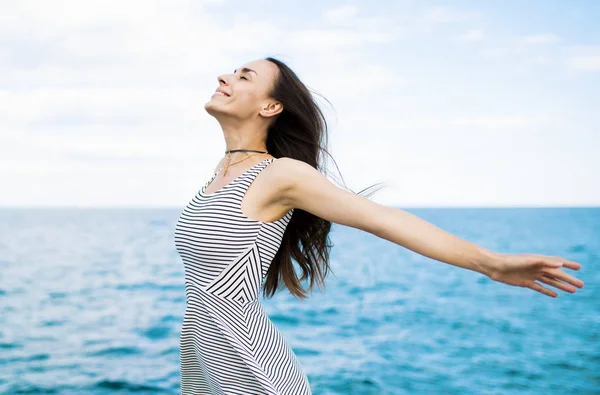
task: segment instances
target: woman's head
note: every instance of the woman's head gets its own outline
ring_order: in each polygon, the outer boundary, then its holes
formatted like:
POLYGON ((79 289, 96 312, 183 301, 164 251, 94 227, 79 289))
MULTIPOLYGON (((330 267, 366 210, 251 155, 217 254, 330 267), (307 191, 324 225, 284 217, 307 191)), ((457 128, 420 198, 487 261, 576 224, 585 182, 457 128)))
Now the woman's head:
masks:
POLYGON ((242 122, 259 122, 264 124, 266 128, 283 109, 282 103, 274 99, 271 94, 278 78, 279 70, 275 64, 267 60, 260 59, 245 64, 233 71, 234 73, 218 75, 219 86, 212 97, 205 105, 205 110, 219 120, 226 119, 235 119, 242 122))

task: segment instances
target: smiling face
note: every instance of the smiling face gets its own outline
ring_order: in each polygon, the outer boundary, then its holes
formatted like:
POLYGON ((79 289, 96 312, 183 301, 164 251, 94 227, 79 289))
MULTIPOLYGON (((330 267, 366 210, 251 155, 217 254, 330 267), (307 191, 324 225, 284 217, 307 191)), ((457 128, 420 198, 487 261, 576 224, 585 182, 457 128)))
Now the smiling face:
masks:
POLYGON ((235 118, 239 120, 253 120, 257 118, 269 118, 281 112, 283 108, 282 104, 269 96, 278 75, 278 67, 273 63, 266 60, 255 60, 238 68, 232 73, 218 76, 219 86, 211 98, 204 107, 207 112, 218 119, 224 117, 235 118))

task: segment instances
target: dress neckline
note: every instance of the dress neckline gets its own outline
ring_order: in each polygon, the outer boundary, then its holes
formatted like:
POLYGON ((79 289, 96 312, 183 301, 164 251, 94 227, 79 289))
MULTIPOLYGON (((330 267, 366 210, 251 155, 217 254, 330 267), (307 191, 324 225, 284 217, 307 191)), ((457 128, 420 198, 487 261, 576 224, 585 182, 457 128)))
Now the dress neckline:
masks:
POLYGON ((205 192, 206 189, 216 177, 222 171, 223 167, 219 168, 214 174, 208 182, 204 185, 200 191, 200 195, 207 197, 215 195, 237 182, 242 176, 246 175, 249 171, 266 162, 270 160, 273 160, 277 158, 268 158, 252 166, 244 171, 239 175, 228 183, 219 189, 207 195, 205 192))

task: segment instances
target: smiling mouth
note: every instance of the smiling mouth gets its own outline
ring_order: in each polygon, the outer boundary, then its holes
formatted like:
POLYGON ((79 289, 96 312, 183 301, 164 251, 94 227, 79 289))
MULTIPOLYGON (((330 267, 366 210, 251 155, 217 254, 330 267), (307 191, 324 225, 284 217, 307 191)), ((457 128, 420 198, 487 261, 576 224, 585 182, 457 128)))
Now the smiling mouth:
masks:
POLYGON ((218 96, 230 97, 229 96, 221 92, 218 91, 214 93, 213 96, 219 95, 218 96))

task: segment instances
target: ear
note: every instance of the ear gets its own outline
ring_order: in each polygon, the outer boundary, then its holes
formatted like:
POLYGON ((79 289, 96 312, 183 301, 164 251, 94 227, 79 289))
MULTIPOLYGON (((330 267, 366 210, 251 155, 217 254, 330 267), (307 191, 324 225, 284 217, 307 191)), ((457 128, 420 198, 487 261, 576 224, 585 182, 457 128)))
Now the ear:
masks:
POLYGON ((282 112, 284 108, 282 103, 280 101, 274 100, 269 102, 268 102, 263 105, 259 113, 262 116, 268 118, 277 115, 282 112))

